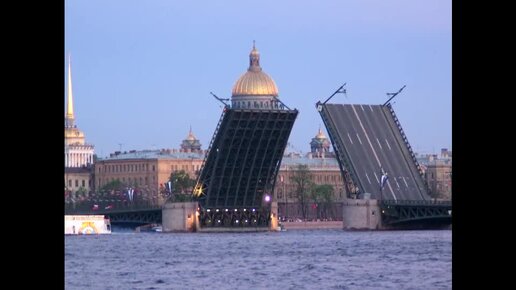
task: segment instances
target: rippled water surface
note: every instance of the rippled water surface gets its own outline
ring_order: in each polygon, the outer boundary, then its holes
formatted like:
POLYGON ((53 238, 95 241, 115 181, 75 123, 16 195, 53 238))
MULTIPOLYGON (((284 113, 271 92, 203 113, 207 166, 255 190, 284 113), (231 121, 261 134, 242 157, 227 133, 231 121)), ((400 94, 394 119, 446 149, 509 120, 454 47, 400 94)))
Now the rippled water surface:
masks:
POLYGON ((382 231, 352 232, 340 230, 294 230, 283 232, 255 233, 147 233, 117 232, 115 228, 112 235, 90 236, 65 236, 65 289, 72 289, 294 289, 451 289, 452 269, 452 234, 450 230, 436 231, 382 231))

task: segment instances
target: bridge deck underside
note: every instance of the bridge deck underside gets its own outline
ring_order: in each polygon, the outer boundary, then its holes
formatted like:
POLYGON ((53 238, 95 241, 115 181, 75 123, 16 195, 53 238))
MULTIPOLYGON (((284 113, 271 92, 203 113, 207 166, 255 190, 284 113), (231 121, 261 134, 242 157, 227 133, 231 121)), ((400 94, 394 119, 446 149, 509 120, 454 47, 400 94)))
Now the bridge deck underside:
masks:
POLYGON ((215 137, 205 164, 199 178, 199 184, 203 189, 203 193, 199 199, 199 204, 204 208, 226 207, 231 208, 244 208, 261 207, 265 193, 272 193, 282 156, 286 147, 289 136, 298 112, 297 110, 256 110, 228 109, 215 137))
POLYGON ((338 142, 341 152, 336 153, 344 157, 351 168, 347 169, 353 172, 353 180, 359 188, 361 193, 371 193, 373 198, 379 198, 380 194, 382 199, 403 200, 425 200, 429 199, 424 181, 413 159, 400 131, 387 107, 378 105, 325 104, 323 109, 328 119, 326 126, 329 132, 334 132, 330 135, 333 143, 338 142), (388 173, 389 178, 382 192, 380 188, 380 180, 383 170, 388 173))

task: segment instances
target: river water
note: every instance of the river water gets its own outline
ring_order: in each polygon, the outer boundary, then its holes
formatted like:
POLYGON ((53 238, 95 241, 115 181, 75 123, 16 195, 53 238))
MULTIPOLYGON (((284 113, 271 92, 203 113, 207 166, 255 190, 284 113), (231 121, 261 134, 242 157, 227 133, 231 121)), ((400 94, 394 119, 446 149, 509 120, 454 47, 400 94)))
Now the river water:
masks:
POLYGON ((65 236, 65 289, 282 289, 451 289, 452 272, 452 230, 426 231, 354 231, 332 230, 294 230, 283 232, 251 233, 136 233, 114 229, 112 235, 86 236, 65 236))

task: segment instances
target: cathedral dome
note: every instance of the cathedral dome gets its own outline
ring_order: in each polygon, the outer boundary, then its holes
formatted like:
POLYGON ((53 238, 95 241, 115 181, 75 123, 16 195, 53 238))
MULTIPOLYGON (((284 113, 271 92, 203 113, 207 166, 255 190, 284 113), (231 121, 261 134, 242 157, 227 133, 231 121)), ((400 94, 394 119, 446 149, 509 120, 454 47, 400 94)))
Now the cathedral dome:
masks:
POLYGON ((250 65, 247 72, 246 72, 238 79, 233 87, 232 92, 232 97, 239 96, 271 96, 278 97, 278 90, 276 85, 272 78, 264 72, 262 70, 259 63, 260 59, 260 55, 258 51, 253 44, 253 48, 249 55, 250 61, 250 65))

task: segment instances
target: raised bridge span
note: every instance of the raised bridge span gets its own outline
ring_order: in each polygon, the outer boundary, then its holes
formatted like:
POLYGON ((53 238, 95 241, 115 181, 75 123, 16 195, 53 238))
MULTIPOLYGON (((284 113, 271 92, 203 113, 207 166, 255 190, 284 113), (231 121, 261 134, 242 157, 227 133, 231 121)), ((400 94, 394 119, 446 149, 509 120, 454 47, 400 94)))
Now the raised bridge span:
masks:
POLYGON ((323 109, 325 116, 325 123, 334 144, 338 143, 339 149, 337 153, 344 161, 353 181, 361 193, 370 193, 375 198, 398 200, 426 200, 430 199, 421 171, 404 133, 391 107, 379 105, 326 104, 323 109), (380 184, 380 179, 385 172, 388 177, 382 191, 380 184))
POLYGON ((319 102, 315 105, 322 118, 334 147, 349 198, 368 198, 379 200, 379 204, 382 209, 382 219, 386 224, 417 223, 423 224, 428 223, 451 224, 451 201, 438 201, 432 200, 420 166, 397 117, 390 103, 383 105, 355 104, 327 104, 319 102), (382 184, 382 175, 386 181, 382 184))

